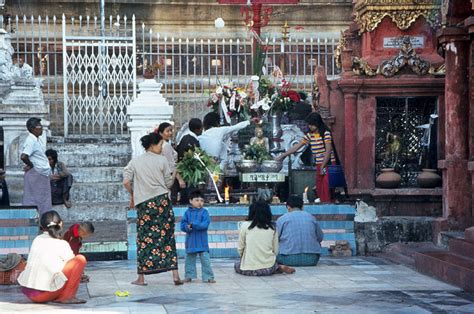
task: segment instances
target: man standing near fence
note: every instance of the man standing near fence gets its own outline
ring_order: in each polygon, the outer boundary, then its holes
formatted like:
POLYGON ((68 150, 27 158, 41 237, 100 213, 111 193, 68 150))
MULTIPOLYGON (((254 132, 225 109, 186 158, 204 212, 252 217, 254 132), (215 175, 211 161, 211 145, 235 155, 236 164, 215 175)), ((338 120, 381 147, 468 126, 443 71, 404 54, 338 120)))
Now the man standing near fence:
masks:
POLYGON ((45 145, 41 142, 40 137, 43 133, 43 127, 39 118, 31 118, 26 121, 26 126, 29 133, 22 148, 21 159, 25 164, 23 204, 25 206, 36 206, 40 215, 52 210, 51 190, 50 181, 51 169, 45 151, 45 145))

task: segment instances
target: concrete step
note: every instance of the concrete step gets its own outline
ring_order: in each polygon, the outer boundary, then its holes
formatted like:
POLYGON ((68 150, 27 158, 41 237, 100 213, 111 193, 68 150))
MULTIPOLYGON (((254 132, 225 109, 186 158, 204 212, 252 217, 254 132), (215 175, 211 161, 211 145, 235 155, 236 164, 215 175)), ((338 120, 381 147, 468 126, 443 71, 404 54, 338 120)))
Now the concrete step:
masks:
POLYGON ((389 260, 394 263, 404 265, 413 268, 415 267, 415 262, 414 257, 417 252, 437 251, 441 251, 441 249, 437 247, 431 242, 413 242, 409 243, 394 243, 386 246, 383 252, 380 256, 389 260))
POLYGON ((447 282, 457 286, 469 292, 474 292, 474 260, 469 259, 447 252, 424 252, 415 254, 415 266, 418 271, 428 275, 433 276, 447 282))
POLYGON ((74 182, 79 183, 118 182, 123 182, 123 167, 68 167, 69 171, 71 172, 74 177, 74 182))
POLYGON ((71 196, 72 202, 91 203, 114 202, 129 202, 129 194, 123 186, 121 182, 103 182, 101 183, 78 183, 74 184, 71 190, 71 196))
POLYGON ((91 202, 86 203, 73 203, 73 206, 69 209, 62 205, 54 206, 54 210, 58 212, 64 221, 105 221, 105 223, 112 221, 126 221, 128 206, 129 202, 109 202, 105 203, 91 202))
POLYGON ((468 241, 464 239, 451 239, 449 242, 449 251, 453 253, 454 254, 467 258, 473 259, 474 261, 474 242, 468 241))
POLYGON ((442 231, 444 232, 440 232, 440 242, 439 244, 442 248, 447 249, 449 248, 449 241, 452 239, 463 239, 464 237, 464 233, 461 231, 442 231))

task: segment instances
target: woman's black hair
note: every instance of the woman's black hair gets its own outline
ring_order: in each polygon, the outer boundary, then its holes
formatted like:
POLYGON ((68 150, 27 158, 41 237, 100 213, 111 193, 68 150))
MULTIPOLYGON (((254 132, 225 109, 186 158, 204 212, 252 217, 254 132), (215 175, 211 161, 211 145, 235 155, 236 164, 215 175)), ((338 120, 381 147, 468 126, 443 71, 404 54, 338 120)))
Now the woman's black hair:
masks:
POLYGON ((205 130, 209 129, 213 127, 217 127, 219 126, 220 118, 219 114, 218 114, 214 112, 210 112, 204 116, 203 123, 204 128, 205 130))
POLYGON ((158 134, 160 134, 164 132, 167 128, 172 126, 173 125, 167 122, 163 122, 159 125, 158 130, 158 134))
POLYGON ((145 150, 149 150, 148 149, 151 145, 155 145, 159 143, 162 139, 162 137, 160 134, 153 132, 143 136, 140 140, 142 145, 145 150))
POLYGON ((248 215, 246 221, 253 221, 254 217, 255 217, 256 207, 255 208, 254 203, 253 203, 249 206, 249 210, 248 215))
POLYGON ((62 220, 59 214, 55 211, 50 211, 43 214, 40 219, 40 229, 46 232, 53 238, 57 239, 61 239, 62 237, 60 232, 62 228, 62 220))
POLYGON ((324 139, 324 135, 326 131, 329 131, 330 133, 330 130, 326 125, 323 120, 320 114, 315 112, 311 112, 305 119, 309 126, 310 125, 315 125, 318 130, 318 132, 323 139, 324 139))
POLYGON ((272 221, 272 215, 270 206, 267 202, 261 201, 256 201, 250 205, 249 212, 249 216, 251 211, 254 211, 254 215, 252 219, 252 222, 249 227, 249 230, 255 227, 262 229, 275 229, 274 225, 272 221))
POLYGON ((48 157, 51 157, 56 164, 58 160, 58 154, 56 150, 52 149, 49 149, 45 151, 45 155, 48 157))

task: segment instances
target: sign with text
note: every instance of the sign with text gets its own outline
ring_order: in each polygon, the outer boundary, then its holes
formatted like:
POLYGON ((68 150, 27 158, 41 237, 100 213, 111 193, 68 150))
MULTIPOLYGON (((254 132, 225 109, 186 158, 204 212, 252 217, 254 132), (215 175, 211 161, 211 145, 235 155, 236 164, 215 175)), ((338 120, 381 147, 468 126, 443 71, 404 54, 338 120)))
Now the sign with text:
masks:
POLYGON ((250 182, 255 182, 259 183, 260 182, 264 183, 269 182, 267 183, 276 182, 285 182, 285 175, 281 173, 242 173, 241 176, 241 181, 249 183, 250 182))
MULTIPOLYGON (((399 37, 385 37, 383 40, 383 48, 393 48, 398 49, 400 48, 402 44, 403 38, 399 37)), ((413 48, 424 48, 424 37, 420 36, 410 36, 410 40, 413 48)))

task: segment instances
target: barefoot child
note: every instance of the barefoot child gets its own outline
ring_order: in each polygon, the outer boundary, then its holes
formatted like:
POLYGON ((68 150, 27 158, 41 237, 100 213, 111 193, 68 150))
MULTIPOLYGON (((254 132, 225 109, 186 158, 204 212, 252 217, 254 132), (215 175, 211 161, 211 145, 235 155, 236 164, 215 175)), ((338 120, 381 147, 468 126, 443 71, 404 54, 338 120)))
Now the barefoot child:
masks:
MULTIPOLYGON (((89 222, 84 222, 75 224, 70 227, 67 232, 63 235, 63 239, 68 242, 74 254, 77 255, 79 254, 79 251, 82 246, 82 240, 88 238, 93 234, 95 230, 93 224, 89 222)), ((89 282, 89 277, 82 273, 81 282, 89 282)))
POLYGON ((189 282, 197 278, 196 271, 196 258, 199 254, 202 270, 202 281, 210 283, 215 283, 214 276, 211 266, 209 253, 208 238, 207 230, 210 223, 210 218, 207 210, 203 208, 204 204, 204 199, 202 195, 199 191, 190 192, 189 199, 190 205, 191 205, 185 213, 181 221, 181 230, 186 233, 186 239, 185 246, 186 250, 185 269, 185 281, 189 282))

